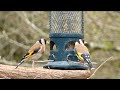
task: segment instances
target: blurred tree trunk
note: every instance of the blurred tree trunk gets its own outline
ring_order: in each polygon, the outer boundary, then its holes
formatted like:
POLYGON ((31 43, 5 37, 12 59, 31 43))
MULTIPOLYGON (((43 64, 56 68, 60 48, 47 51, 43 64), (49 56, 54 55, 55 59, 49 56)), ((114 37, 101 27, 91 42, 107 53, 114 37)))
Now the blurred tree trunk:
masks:
POLYGON ((91 74, 89 70, 59 70, 47 69, 40 67, 33 67, 35 68, 27 67, 19 67, 16 69, 15 70, 15 66, 4 65, 0 64, 0 78, 3 79, 88 79, 86 78, 90 77, 91 74))

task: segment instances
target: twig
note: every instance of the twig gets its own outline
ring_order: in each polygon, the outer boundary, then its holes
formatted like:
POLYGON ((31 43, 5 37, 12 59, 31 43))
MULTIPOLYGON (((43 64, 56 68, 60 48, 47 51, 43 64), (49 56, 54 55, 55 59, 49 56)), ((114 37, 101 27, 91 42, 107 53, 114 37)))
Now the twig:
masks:
POLYGON ((28 46, 27 46, 18 42, 14 40, 10 39, 5 31, 2 32, 5 37, 9 42, 14 44, 20 47, 27 49, 30 47, 28 46))
POLYGON ((41 35, 46 36, 48 35, 44 32, 43 31, 43 30, 39 28, 33 23, 29 20, 27 15, 23 10, 21 14, 23 15, 21 15, 18 13, 17 13, 26 23, 28 25, 34 30, 40 33, 41 35))
POLYGON ((113 58, 112 56, 106 60, 96 69, 95 70, 92 75, 88 78, 86 79, 91 79, 89 78, 93 77, 94 74, 95 76, 95 74, 101 66, 109 60, 113 58))

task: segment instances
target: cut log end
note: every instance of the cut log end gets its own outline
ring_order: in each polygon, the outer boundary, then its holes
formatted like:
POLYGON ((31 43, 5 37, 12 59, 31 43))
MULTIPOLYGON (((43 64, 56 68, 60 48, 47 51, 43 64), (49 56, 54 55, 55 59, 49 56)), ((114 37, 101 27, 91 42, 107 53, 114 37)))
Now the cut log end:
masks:
POLYGON ((21 66, 16 69, 14 68, 17 66, 13 66, 5 65, 0 64, 0 78, 7 79, 88 79, 86 78, 90 77, 91 73, 89 70, 62 70, 52 69, 48 69, 41 67, 33 67, 35 68, 27 67, 23 67, 21 66))

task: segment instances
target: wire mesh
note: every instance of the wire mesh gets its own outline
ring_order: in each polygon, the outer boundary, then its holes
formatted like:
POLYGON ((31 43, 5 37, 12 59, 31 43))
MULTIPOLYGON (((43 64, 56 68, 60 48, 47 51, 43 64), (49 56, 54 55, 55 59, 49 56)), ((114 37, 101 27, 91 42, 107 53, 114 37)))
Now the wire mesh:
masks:
POLYGON ((82 18, 83 20, 82 15, 82 11, 51 11, 49 14, 49 18, 50 22, 49 20, 50 29, 50 33, 65 33, 69 34, 78 33, 76 34, 80 33, 79 34, 83 33, 82 28, 82 23, 83 25, 82 20, 83 22, 82 18))

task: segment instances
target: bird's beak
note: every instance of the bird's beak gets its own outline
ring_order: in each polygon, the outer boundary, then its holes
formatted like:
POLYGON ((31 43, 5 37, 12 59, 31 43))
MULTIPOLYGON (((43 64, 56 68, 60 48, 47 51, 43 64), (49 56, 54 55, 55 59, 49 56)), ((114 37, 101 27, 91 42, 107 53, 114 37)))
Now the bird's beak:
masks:
POLYGON ((85 42, 84 40, 84 44, 87 44, 86 40, 85 42))
POLYGON ((45 42, 48 44, 49 44, 49 41, 45 42))

